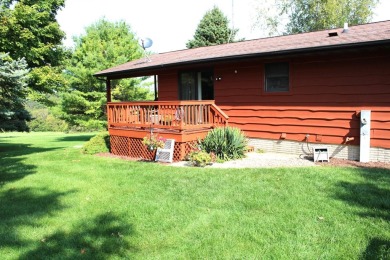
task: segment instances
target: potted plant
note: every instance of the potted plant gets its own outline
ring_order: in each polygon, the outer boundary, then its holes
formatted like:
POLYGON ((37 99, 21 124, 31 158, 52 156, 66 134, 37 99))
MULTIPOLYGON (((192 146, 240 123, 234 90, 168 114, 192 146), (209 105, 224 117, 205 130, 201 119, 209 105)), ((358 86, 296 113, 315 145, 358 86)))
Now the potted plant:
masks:
POLYGON ((165 144, 166 139, 160 136, 157 136, 152 133, 151 134, 145 137, 144 137, 142 142, 147 148, 150 151, 156 150, 158 148, 163 148, 165 144))

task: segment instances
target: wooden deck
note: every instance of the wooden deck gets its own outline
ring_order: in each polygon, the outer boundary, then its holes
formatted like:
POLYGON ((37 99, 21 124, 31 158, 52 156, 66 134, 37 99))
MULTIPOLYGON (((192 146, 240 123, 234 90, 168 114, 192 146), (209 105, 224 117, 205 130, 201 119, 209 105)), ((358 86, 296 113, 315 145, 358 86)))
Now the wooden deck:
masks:
POLYGON ((155 102, 111 102, 107 104, 108 127, 111 138, 111 150, 114 154, 131 157, 146 159, 153 159, 153 154, 147 150, 142 143, 142 139, 152 133, 161 137, 175 140, 174 161, 182 160, 189 153, 197 141, 205 137, 208 131, 217 126, 226 126, 228 123, 228 116, 220 109, 215 105, 214 101, 157 101, 155 102))

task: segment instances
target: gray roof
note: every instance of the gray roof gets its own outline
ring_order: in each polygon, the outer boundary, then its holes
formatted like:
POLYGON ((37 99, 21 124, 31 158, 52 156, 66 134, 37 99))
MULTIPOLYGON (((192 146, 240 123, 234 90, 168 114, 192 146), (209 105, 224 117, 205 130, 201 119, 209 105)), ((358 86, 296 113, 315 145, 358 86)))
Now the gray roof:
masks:
POLYGON ((379 22, 360 25, 350 27, 347 33, 343 32, 343 28, 281 36, 244 41, 213 46, 195 48, 150 55, 149 61, 146 57, 140 59, 131 61, 96 73, 95 76, 119 76, 127 74, 135 74, 167 67, 188 64, 197 64, 206 62, 228 60, 250 57, 257 57, 273 55, 304 52, 316 50, 337 49, 337 48, 383 44, 390 44, 390 21, 379 22), (330 32, 337 32, 337 36, 329 37, 330 32))

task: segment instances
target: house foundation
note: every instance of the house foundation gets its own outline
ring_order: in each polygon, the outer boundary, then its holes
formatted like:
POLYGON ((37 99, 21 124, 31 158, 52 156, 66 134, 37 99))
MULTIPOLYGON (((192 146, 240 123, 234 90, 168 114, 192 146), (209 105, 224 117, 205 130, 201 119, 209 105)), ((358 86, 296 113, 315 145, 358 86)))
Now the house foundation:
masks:
MULTIPOLYGON (((266 152, 284 153, 289 154, 294 154, 298 155, 302 157, 312 157, 313 153, 312 150, 314 146, 318 146, 320 143, 312 143, 283 140, 275 140, 254 138, 250 138, 248 144, 258 149, 264 150, 266 152)), ((357 161, 359 160, 360 149, 359 146, 350 145, 322 144, 321 142, 321 146, 326 146, 328 149, 330 158, 336 158, 357 161)), ((381 148, 377 147, 370 147, 370 162, 385 162, 390 163, 390 149, 381 148)))

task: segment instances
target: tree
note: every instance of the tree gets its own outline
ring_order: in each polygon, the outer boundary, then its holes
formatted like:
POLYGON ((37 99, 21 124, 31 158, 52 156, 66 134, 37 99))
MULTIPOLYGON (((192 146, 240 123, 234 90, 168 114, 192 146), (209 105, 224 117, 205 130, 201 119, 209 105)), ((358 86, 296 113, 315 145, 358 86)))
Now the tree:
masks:
POLYGON ((24 58, 31 70, 28 84, 30 97, 42 101, 46 101, 46 93, 55 93, 63 88, 65 83, 61 75, 62 69, 60 65, 68 53, 61 44, 66 34, 61 30, 59 25, 56 20, 57 11, 64 6, 64 0, 0 0, 0 52, 7 52, 14 60, 24 58))
POLYGON ((268 2, 268 6, 263 6, 259 8, 259 15, 257 19, 257 24, 264 27, 269 30, 270 34, 279 34, 278 30, 282 27, 281 32, 289 34, 307 32, 340 27, 346 22, 352 25, 367 23, 372 19, 373 11, 379 0, 273 0, 268 2), (287 18, 287 23, 283 26, 283 18, 287 18))
POLYGON ((0 53, 0 130, 5 131, 28 131, 28 128, 25 122, 30 120, 30 114, 24 109, 24 105, 23 103, 27 94, 27 75, 29 71, 27 63, 24 59, 13 60, 8 53, 0 53))
MULTIPOLYGON (((64 120, 59 119, 56 115, 56 109, 58 109, 58 106, 48 107, 41 103, 31 100, 27 100, 25 104, 25 108, 30 114, 32 118, 31 121, 27 122, 27 125, 30 131, 39 132, 65 132, 69 130, 68 125, 64 120)), ((60 99, 54 95, 49 98, 54 99, 60 99)), ((57 100, 53 100, 54 103, 58 103, 57 100)))
POLYGON ((214 8, 206 12, 206 13, 200 22, 196 30, 194 35, 194 39, 188 41, 186 45, 187 48, 195 48, 199 47, 217 45, 231 42, 235 41, 235 37, 238 31, 237 29, 231 29, 228 27, 229 21, 220 9, 214 6, 214 8))
MULTIPOLYGON (((122 21, 113 23, 102 19, 96 23, 86 28, 86 34, 75 38, 76 46, 65 72, 70 85, 70 90, 62 95, 62 99, 61 108, 63 112, 62 118, 71 124, 89 129, 99 129, 106 125, 106 120, 103 109, 106 102, 105 82, 93 76, 96 72, 142 57, 143 51, 129 25, 122 21)), ((127 79, 123 80, 112 81, 113 93, 114 99, 140 100, 148 98, 149 90, 138 86, 142 80, 136 79, 127 79)))

